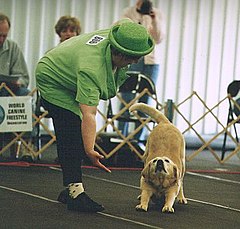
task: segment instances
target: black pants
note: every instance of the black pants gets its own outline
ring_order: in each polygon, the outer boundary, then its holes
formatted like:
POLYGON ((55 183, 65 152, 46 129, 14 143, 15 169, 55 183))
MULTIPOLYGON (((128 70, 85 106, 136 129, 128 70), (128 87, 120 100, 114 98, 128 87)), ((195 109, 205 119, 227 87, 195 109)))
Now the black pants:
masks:
POLYGON ((82 176, 81 165, 82 161, 86 156, 84 149, 81 131, 81 120, 79 116, 68 110, 62 108, 50 103, 45 100, 41 98, 41 102, 44 107, 49 113, 52 118, 56 137, 57 145, 57 151, 60 165, 61 165, 63 176, 63 185, 66 186, 70 183, 82 182, 82 176))

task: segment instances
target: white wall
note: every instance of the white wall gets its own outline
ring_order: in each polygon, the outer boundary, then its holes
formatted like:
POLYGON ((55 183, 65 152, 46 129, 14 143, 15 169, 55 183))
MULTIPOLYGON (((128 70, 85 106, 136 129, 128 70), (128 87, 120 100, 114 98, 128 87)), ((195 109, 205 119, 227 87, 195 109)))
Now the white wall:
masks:
MULTIPOLYGON (((239 79, 240 73, 240 0, 155 0, 154 5, 162 10, 165 21, 165 30, 166 35, 164 40, 159 47, 159 56, 161 64, 159 78, 157 85, 158 99, 162 103, 168 99, 173 99, 177 104, 190 95, 192 91, 196 91, 201 97, 210 107, 226 96, 226 89, 228 84, 235 79, 239 79)), ((35 86, 34 71, 37 62, 42 55, 49 49, 55 46, 58 42, 58 38, 54 31, 54 26, 59 17, 66 14, 78 17, 82 25, 82 32, 89 32, 94 30, 108 27, 119 18, 124 7, 135 4, 135 0, 22 0, 0 0, 0 11, 6 14, 10 17, 12 24, 11 32, 9 36, 17 42, 24 52, 30 73, 32 77, 31 84, 32 89, 35 86)), ((188 120, 193 121, 196 116, 204 111, 204 108, 199 108, 197 103, 192 102, 185 106, 185 113, 188 120)), ((213 133, 217 131, 218 126, 209 119, 201 123, 200 129, 202 133, 213 133)), ((217 110, 217 116, 225 122, 227 111, 227 106, 217 110)), ((177 125, 181 126, 181 122, 176 120, 177 125)))

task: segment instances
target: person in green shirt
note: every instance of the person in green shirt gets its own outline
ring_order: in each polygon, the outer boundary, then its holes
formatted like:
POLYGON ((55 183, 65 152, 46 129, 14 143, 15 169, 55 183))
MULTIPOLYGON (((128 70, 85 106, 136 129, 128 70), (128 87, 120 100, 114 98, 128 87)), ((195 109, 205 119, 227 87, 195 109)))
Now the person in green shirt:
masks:
POLYGON ((109 29, 99 30, 94 32, 73 37, 62 43, 45 54, 38 63, 36 70, 36 77, 37 87, 40 92, 43 106, 47 109, 53 121, 57 144, 57 152, 63 175, 63 184, 66 188, 60 194, 58 198, 59 201, 67 204, 67 209, 82 212, 96 212, 103 211, 104 207, 94 201, 85 193, 82 181, 81 161, 87 156, 91 160, 92 164, 108 172, 112 172, 100 161, 105 158, 94 149, 96 133, 96 121, 97 107, 100 100, 106 100, 115 96, 119 88, 127 78, 126 73, 130 64, 137 63, 140 58, 153 50, 154 46, 154 42, 152 38, 144 27, 135 23, 128 19, 123 19, 114 25, 109 29))

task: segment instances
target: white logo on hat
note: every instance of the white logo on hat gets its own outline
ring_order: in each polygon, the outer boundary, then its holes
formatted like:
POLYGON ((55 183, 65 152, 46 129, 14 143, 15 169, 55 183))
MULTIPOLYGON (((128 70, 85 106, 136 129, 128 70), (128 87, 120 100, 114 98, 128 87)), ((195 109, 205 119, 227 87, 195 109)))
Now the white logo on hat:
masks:
POLYGON ((86 44, 91 45, 97 45, 98 44, 105 39, 106 39, 106 38, 99 35, 94 35, 89 41, 88 40, 86 44))

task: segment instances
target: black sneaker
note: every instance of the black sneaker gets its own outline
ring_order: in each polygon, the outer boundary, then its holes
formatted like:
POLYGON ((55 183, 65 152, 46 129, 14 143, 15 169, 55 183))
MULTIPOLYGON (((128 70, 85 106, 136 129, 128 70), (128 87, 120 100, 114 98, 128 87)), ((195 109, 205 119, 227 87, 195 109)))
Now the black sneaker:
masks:
POLYGON ((92 200, 84 191, 83 193, 82 193, 74 199, 69 196, 67 200, 67 209, 72 211, 87 212, 92 212, 92 213, 96 212, 100 212, 104 210, 104 207, 101 205, 92 200))
POLYGON ((63 189, 65 190, 61 191, 57 199, 57 201, 58 201, 64 204, 67 204, 68 194, 68 189, 63 189))

